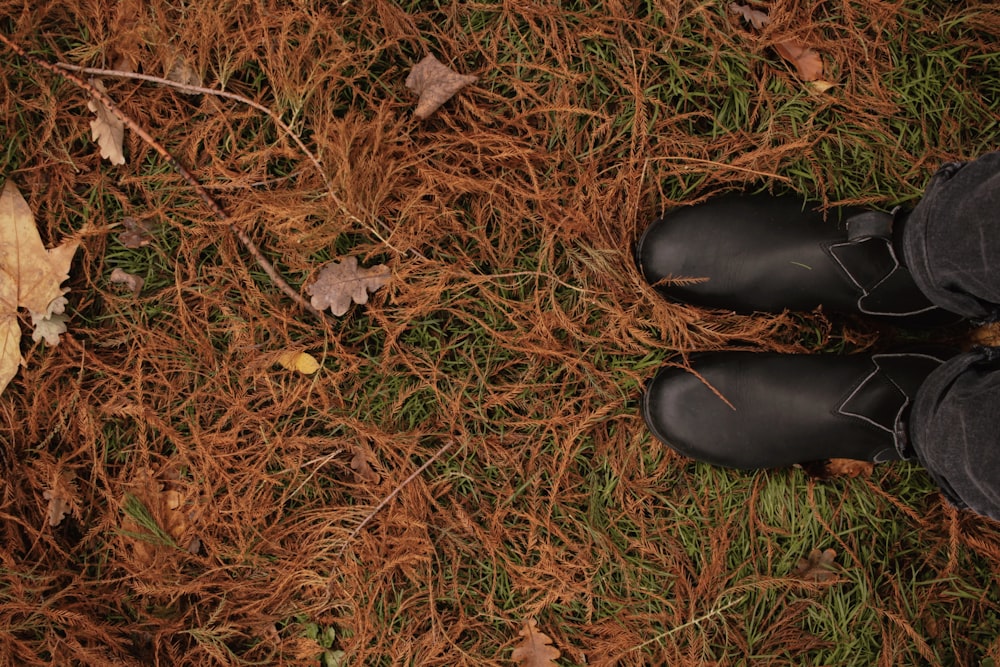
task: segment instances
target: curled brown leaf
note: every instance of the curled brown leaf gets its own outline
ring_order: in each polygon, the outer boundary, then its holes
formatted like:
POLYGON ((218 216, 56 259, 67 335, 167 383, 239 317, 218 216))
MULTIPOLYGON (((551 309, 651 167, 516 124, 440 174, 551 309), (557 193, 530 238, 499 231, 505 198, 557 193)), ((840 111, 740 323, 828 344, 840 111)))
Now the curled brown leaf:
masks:
POLYGON ((413 67, 405 82, 406 87, 419 96, 417 107, 414 112, 414 116, 419 119, 426 119, 462 88, 476 81, 477 77, 473 75, 462 75, 440 62, 432 55, 428 55, 413 67))

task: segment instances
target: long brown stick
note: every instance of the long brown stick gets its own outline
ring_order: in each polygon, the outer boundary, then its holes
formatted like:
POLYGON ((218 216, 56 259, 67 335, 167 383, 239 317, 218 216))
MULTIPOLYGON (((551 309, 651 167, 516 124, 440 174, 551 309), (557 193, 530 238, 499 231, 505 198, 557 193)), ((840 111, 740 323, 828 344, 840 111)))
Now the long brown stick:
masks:
POLYGON ((38 66, 52 73, 65 78, 74 83, 100 102, 158 153, 195 190, 199 196, 219 218, 226 222, 230 230, 238 239, 279 289, 300 306, 320 319, 325 320, 323 313, 314 307, 284 280, 272 264, 262 253, 256 244, 231 218, 187 168, 182 165, 165 147, 130 117, 120 110, 110 96, 71 72, 61 69, 38 57, 28 53, 21 47, 0 33, 0 40, 19 55, 38 66))

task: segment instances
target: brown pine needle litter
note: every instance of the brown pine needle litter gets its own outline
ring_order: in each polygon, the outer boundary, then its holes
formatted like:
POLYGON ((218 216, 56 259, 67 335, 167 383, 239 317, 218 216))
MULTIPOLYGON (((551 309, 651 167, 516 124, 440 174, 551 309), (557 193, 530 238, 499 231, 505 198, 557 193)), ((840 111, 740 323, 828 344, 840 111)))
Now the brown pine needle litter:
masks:
POLYGON ((820 313, 742 316, 663 303, 641 280, 630 256, 635 237, 660 212, 738 188, 801 192, 825 204, 912 205, 939 162, 971 158, 1000 144, 1000 16, 985 3, 908 0, 754 5, 771 18, 765 31, 748 30, 721 2, 438 3, 430 2, 167 3, 160 0, 30 3, 0 0, 0 33, 35 61, 2 46, 0 182, 12 178, 32 209, 47 248, 69 237, 82 243, 70 272, 67 332, 58 346, 22 344, 24 364, 0 400, 0 665, 510 665, 530 621, 558 665, 983 665, 1000 660, 1000 528, 945 504, 924 472, 912 464, 879 465, 870 476, 814 480, 799 469, 744 474, 693 464, 650 440, 637 411, 642 384, 665 362, 683 366, 692 351, 732 348, 837 353, 890 346, 907 335, 820 313), (232 225, 298 294, 333 259, 388 266, 392 277, 367 300, 322 323, 302 310, 228 231, 232 225), (90 135, 90 92, 39 66, 37 59, 100 78, 112 103, 191 173, 226 219, 134 129, 125 130, 123 166, 104 161, 90 135), (405 82, 413 66, 430 54, 470 81, 423 120, 405 82), (779 37, 810 46, 823 61, 826 92, 807 86, 770 46, 779 37), (794 572, 813 552, 835 551, 835 579, 808 582, 794 572), (310 374, 284 368, 278 359, 303 351, 321 366, 310 374), (201 77, 197 90, 164 83, 178 66, 201 77), (143 279, 137 293, 111 282, 114 271, 143 279), (142 244, 118 240, 126 229, 144 229, 142 244))

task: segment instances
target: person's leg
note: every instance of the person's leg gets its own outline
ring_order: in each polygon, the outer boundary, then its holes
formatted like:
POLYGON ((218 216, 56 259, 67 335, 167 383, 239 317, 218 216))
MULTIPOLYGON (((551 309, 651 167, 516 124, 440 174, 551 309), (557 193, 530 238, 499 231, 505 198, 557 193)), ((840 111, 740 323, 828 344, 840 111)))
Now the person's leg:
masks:
POLYGON ((940 307, 974 320, 993 321, 1000 315, 1000 192, 1000 152, 993 152, 968 163, 954 163, 943 166, 931 180, 921 201, 906 219, 902 234, 903 256, 919 288, 933 302, 940 307))
POLYGON ((946 497, 959 507, 968 507, 981 514, 1000 520, 1000 348, 980 348, 950 360, 931 373, 919 389, 909 421, 909 441, 913 449, 902 454, 914 454, 939 485, 946 497))

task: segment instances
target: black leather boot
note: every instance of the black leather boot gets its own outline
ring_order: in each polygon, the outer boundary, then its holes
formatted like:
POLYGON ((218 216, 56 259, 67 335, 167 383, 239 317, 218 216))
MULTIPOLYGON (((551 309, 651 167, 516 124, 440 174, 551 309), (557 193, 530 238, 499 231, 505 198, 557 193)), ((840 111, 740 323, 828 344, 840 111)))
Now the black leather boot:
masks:
POLYGON ((746 352, 715 352, 691 356, 692 373, 676 367, 664 367, 647 386, 641 408, 649 430, 658 439, 687 457, 718 465, 742 469, 768 468, 830 458, 847 458, 872 461, 894 460, 907 451, 906 422, 916 392, 927 376, 944 361, 948 354, 920 353, 837 355, 794 355, 746 352))
POLYGON ((821 306, 831 311, 869 315, 904 326, 931 326, 956 323, 960 318, 933 305, 917 287, 904 264, 899 240, 905 217, 848 207, 829 212, 828 220, 810 204, 796 197, 761 195, 726 195, 702 204, 674 210, 651 224, 637 244, 636 261, 645 279, 669 300, 744 313, 754 312, 809 311, 821 306))

